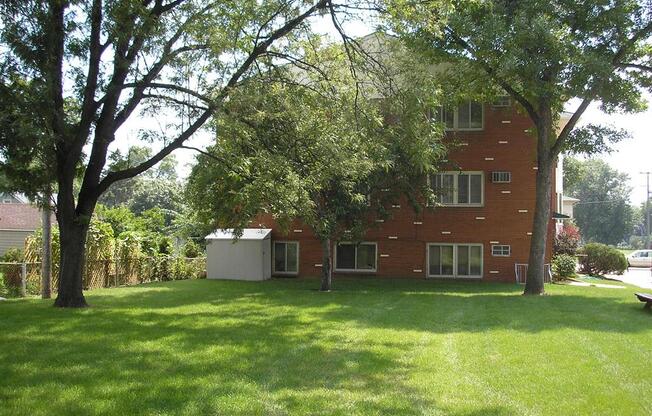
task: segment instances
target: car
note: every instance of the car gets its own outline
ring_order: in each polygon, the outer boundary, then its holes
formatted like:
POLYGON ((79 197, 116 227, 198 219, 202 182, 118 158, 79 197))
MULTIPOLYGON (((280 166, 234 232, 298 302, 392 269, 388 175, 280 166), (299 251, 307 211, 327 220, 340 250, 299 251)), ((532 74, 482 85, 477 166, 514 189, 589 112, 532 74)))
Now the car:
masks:
POLYGON ((629 268, 630 267, 652 267, 652 250, 639 250, 632 252, 627 258, 629 268))

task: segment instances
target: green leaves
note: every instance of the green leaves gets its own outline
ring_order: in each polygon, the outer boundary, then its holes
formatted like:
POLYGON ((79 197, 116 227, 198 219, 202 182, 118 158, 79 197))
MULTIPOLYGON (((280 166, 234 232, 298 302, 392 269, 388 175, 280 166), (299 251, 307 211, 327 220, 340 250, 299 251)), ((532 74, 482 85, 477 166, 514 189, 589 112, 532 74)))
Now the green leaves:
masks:
MULTIPOLYGON (((322 240, 347 234, 354 239, 364 231, 374 217, 384 211, 384 206, 397 198, 397 193, 409 192, 421 196, 427 177, 445 153, 440 141, 442 130, 427 117, 433 98, 433 86, 424 79, 411 81, 387 91, 383 99, 370 99, 379 95, 361 87, 343 59, 343 51, 331 46, 322 53, 304 57, 305 64, 328 68, 328 77, 318 70, 276 69, 272 80, 266 76, 251 79, 226 103, 225 114, 216 122, 217 144, 199 158, 188 183, 187 194, 199 216, 217 227, 244 227, 260 213, 271 213, 279 223, 287 225, 295 218, 303 219, 322 240)), ((380 86, 386 81, 369 77, 369 85, 380 86)))
MULTIPOLYGON (((485 88, 501 87, 526 109, 535 122, 551 108, 554 116, 562 111, 566 102, 573 98, 600 101, 605 111, 639 111, 644 108, 640 89, 652 86, 652 72, 649 41, 652 30, 651 16, 645 5, 635 0, 614 2, 572 1, 561 0, 553 1, 528 0, 515 2, 495 1, 455 1, 445 4, 418 3, 414 6, 401 0, 386 0, 390 13, 389 21, 413 49, 435 62, 460 63, 468 64, 468 70, 456 71, 456 83, 472 89, 480 79, 488 79, 485 88)), ((573 137, 582 142, 568 146, 587 149, 586 133, 579 133, 573 137)), ((605 128, 592 131, 604 136, 605 128)))
POLYGON ((605 161, 594 159, 583 161, 566 157, 564 161, 565 170, 564 179, 565 193, 581 200, 574 208, 574 214, 575 220, 584 238, 588 241, 595 241, 607 244, 618 244, 631 234, 634 224, 634 217, 633 210, 629 203, 629 199, 632 189, 628 186, 629 176, 612 168, 605 161))
POLYGON ((631 137, 629 133, 625 130, 616 128, 609 126, 605 126, 590 124, 581 127, 575 128, 570 134, 563 151, 570 153, 579 154, 591 155, 603 153, 608 153, 612 150, 611 145, 631 137))

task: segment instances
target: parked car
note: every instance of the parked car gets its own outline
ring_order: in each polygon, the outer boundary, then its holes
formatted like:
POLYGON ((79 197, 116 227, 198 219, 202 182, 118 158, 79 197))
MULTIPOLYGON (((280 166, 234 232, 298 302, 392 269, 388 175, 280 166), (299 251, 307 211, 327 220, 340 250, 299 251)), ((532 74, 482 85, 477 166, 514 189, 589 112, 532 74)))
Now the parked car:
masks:
POLYGON ((639 250, 632 252, 627 258, 629 268, 630 267, 652 267, 652 250, 639 250))

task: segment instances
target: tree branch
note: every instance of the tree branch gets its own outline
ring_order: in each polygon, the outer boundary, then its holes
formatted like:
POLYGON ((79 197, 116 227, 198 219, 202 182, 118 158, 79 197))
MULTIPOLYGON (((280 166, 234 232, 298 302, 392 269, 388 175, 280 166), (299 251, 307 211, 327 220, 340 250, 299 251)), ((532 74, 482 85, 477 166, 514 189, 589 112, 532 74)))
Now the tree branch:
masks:
MULTIPOLYGON (((582 115, 595 98, 595 86, 590 88, 582 102, 578 108, 571 117, 569 121, 564 127, 558 136, 551 150, 553 155, 559 154, 566 142, 571 132, 574 128, 582 115)), ((613 67, 622 67, 621 59, 628 53, 629 49, 633 46, 640 40, 652 34, 652 21, 651 21, 634 34, 625 44, 621 46, 615 54, 612 60, 613 67)), ((641 65, 643 68, 638 69, 650 70, 651 68, 641 65)), ((633 66, 638 64, 624 64, 633 66)))
MULTIPOLYGON (((203 101, 209 104, 213 102, 211 98, 196 91, 179 85, 174 84, 160 83, 156 82, 152 82, 147 84, 146 88, 161 89, 166 89, 171 90, 190 95, 203 101)), ((127 84, 123 84, 125 88, 141 88, 142 85, 137 83, 131 83, 127 84)))
POLYGON ((218 97, 220 100, 226 97, 242 76, 250 67, 255 60, 261 55, 266 52, 269 47, 277 40, 285 36, 311 15, 317 10, 325 8, 330 0, 320 0, 314 5, 301 14, 287 22, 281 27, 269 35, 265 40, 254 47, 247 58, 234 73, 229 80, 218 97))
POLYGON ((625 68, 630 68, 637 69, 648 72, 652 72, 652 66, 642 64, 628 63, 618 63, 618 67, 625 68))
MULTIPOLYGON (((50 122, 52 130, 59 139, 64 139, 65 129, 65 118, 63 94, 63 69, 64 47, 64 15, 65 5, 57 1, 49 1, 49 16, 52 26, 47 34, 47 44, 51 51, 51 55, 45 62, 46 68, 44 72, 47 74, 48 91, 50 95, 50 99, 54 108, 54 117, 50 122)), ((67 145, 61 142, 63 153, 67 153, 67 145)), ((61 162, 65 163, 66 159, 61 162)))
POLYGON ((149 169, 158 163, 175 150, 181 147, 185 141, 191 137, 195 132, 201 128, 212 115, 214 110, 213 108, 209 108, 184 131, 175 139, 148 160, 136 166, 117 171, 109 172, 100 182, 95 190, 96 197, 99 197, 112 183, 133 177, 149 169))
POLYGON ((180 105, 195 109, 204 111, 208 110, 208 107, 201 106, 185 101, 180 100, 166 95, 158 94, 149 94, 147 93, 143 95, 143 98, 147 98, 154 99, 169 101, 174 103, 180 105))
POLYGON ((304 12, 290 20, 274 31, 262 42, 255 46, 248 56, 230 78, 220 93, 206 111, 175 139, 148 160, 134 167, 108 173, 100 182, 94 191, 95 197, 99 197, 112 183, 133 177, 147 170, 159 162, 173 151, 178 148, 208 121, 221 103, 229 94, 232 88, 236 86, 242 76, 259 56, 265 53, 272 44, 289 33, 317 10, 325 7, 330 0, 320 0, 304 12))
POLYGON ((83 141, 87 138, 97 110, 97 106, 94 101, 97 85, 101 61, 101 56, 104 50, 100 40, 102 18, 102 0, 94 0, 91 9, 91 19, 90 50, 87 75, 83 96, 81 116, 79 120, 75 142, 83 141))
POLYGON ((524 107, 536 125, 540 121, 540 116, 534 107, 523 94, 519 92, 505 80, 497 74, 495 68, 485 61, 479 59, 476 52, 472 46, 453 31, 453 29, 447 26, 445 29, 456 43, 468 52, 471 53, 474 58, 474 62, 480 65, 487 74, 492 78, 509 94, 524 107))
POLYGON ((578 108, 573 114, 560 133, 551 149, 552 156, 558 155, 564 146, 569 135, 575 127, 581 117, 590 104, 594 101, 592 97, 588 97, 583 100, 578 108))

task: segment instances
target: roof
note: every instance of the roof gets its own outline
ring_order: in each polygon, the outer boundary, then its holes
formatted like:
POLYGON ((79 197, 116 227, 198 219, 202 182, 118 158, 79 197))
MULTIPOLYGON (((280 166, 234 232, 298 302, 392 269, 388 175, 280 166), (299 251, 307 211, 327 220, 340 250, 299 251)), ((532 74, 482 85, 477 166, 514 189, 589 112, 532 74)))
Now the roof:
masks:
POLYGON ((35 206, 24 203, 0 203, 0 230, 26 230, 33 231, 41 226, 41 211, 35 206))
POLYGON ((10 193, 0 192, 0 199, 4 200, 8 198, 12 200, 11 204, 12 203, 28 203, 28 200, 22 195, 15 193, 10 193))
POLYGON ((570 202, 575 203, 580 201, 581 200, 573 197, 568 196, 564 196, 566 195, 562 196, 562 201, 565 202, 570 202))
MULTIPOLYGON (((268 238, 272 230, 271 229, 255 228, 246 228, 242 230, 242 234, 238 240, 262 240, 268 238)), ((233 240, 237 238, 235 234, 234 229, 221 229, 205 237, 208 240, 233 240)))

